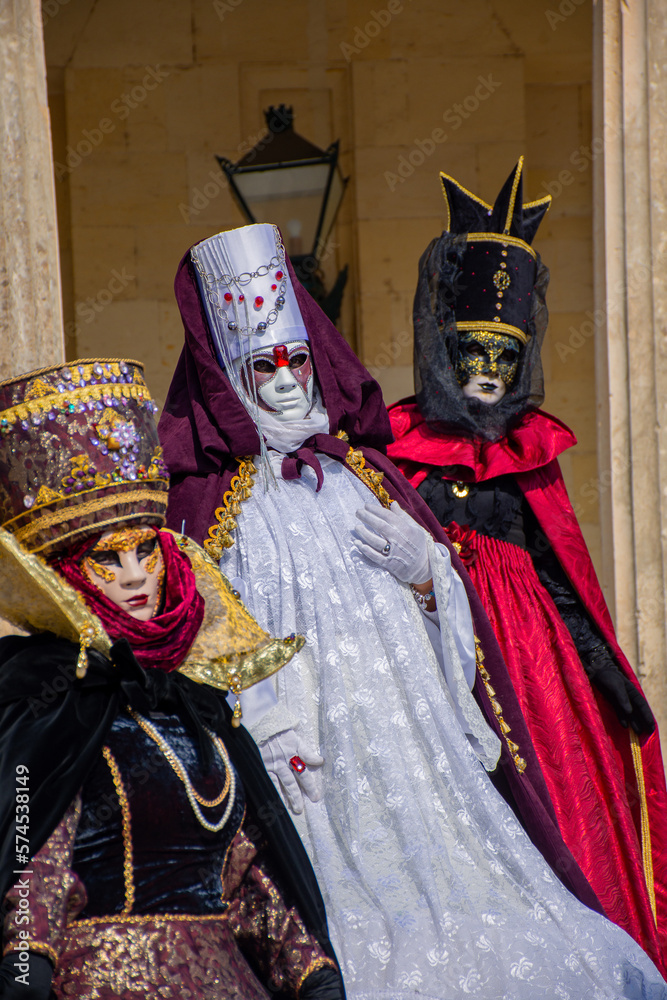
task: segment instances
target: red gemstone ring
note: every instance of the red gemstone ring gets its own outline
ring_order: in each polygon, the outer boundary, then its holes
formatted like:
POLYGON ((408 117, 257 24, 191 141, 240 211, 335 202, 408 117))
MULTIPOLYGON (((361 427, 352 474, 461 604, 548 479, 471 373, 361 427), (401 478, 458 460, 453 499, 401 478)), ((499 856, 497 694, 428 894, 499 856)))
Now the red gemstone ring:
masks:
POLYGON ((306 770, 306 765, 302 759, 296 755, 291 758, 289 762, 291 766, 297 773, 301 773, 306 770))

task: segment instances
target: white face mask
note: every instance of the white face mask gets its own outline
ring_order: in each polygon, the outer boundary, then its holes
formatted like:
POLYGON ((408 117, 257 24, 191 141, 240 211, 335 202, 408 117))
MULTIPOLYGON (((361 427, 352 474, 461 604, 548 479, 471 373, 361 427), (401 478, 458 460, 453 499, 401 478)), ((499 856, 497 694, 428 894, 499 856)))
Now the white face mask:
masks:
POLYGON ((164 563, 157 533, 152 527, 141 525, 137 527, 105 532, 82 561, 82 569, 88 578, 107 598, 132 617, 141 621, 149 621, 156 614, 160 601, 161 582, 164 572, 164 563))
POLYGON ((253 352, 252 360, 240 367, 239 374, 245 389, 251 395, 250 387, 253 383, 259 407, 269 412, 279 421, 286 422, 304 419, 312 408, 314 379, 309 345, 307 341, 299 340, 253 352))

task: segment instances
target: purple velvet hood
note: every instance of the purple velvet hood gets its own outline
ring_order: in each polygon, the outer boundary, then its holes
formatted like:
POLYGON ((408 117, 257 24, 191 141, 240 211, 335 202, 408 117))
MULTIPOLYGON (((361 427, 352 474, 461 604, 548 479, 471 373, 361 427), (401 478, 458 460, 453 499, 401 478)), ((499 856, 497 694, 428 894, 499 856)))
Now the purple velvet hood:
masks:
MULTIPOLYGON (((494 633, 464 566, 428 506, 386 456, 386 448, 393 438, 380 387, 324 313, 300 284, 287 262, 308 335, 316 375, 330 422, 330 433, 311 437, 304 445, 344 463, 350 445, 363 452, 368 467, 384 474, 383 486, 391 496, 452 553, 452 562, 465 584, 475 626, 498 702, 527 766, 520 776, 512 760, 484 686, 478 678, 474 692, 488 722, 501 739, 502 753, 497 773, 502 792, 515 807, 530 836, 567 887, 585 903, 598 911, 600 906, 559 833, 548 792, 494 633), (338 431, 347 432, 349 443, 335 436, 338 431)), ((171 479, 167 526, 178 531, 184 521, 186 533, 202 545, 238 466, 238 458, 259 454, 259 433, 217 361, 189 250, 179 265, 174 289, 184 325, 185 342, 168 394, 158 429, 171 479)))

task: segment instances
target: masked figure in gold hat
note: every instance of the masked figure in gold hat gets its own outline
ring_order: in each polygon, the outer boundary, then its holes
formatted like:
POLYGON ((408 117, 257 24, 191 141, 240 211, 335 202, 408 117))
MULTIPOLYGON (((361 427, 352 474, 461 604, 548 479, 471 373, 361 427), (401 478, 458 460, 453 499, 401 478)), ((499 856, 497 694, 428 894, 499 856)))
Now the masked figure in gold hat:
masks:
POLYGON ((617 643, 612 623, 559 469, 557 456, 577 442, 570 429, 538 408, 544 397, 540 351, 547 324, 545 293, 549 275, 531 243, 551 198, 523 205, 521 160, 491 207, 472 195, 451 178, 441 174, 449 216, 447 230, 429 245, 421 260, 414 310, 416 399, 404 400, 389 409, 395 441, 387 450, 457 544, 491 621, 531 733, 564 838, 610 918, 632 935, 664 971, 667 957, 667 796, 657 729, 637 679, 617 643))
POLYGON ((252 742, 225 698, 281 668, 303 643, 299 636, 272 640, 249 615, 213 561, 191 540, 162 530, 169 486, 154 423, 154 406, 137 362, 95 360, 62 365, 0 384, 0 614, 33 634, 0 640, 0 730, 1 862, 4 923, 0 996, 28 1000, 71 997, 266 1000, 270 996, 344 1000, 342 982, 327 935, 323 905, 310 864, 252 742))

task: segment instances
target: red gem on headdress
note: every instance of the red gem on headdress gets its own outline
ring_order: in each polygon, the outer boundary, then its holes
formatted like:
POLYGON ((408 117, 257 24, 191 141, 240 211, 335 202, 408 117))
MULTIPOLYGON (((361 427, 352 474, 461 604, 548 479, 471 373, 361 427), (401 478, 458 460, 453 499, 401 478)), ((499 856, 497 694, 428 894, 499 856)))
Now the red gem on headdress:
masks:
POLYGON ((289 357, 286 345, 278 345, 273 349, 274 361, 277 367, 289 367, 289 357))
POLYGON ((224 294, 224 298, 226 302, 230 302, 234 299, 231 293, 228 292, 224 294))
POLYGON ((277 285, 276 284, 272 284, 271 286, 271 290, 274 291, 278 290, 277 289, 277 285))
POLYGON ((275 276, 276 276, 277 279, 280 280, 283 278, 283 272, 281 271, 277 271, 275 276))
POLYGON ((245 298, 245 296, 243 295, 239 295, 239 302, 243 302, 245 298))
POLYGON ((254 302, 255 308, 260 309, 263 304, 264 300, 263 297, 258 295, 255 299, 254 302))

